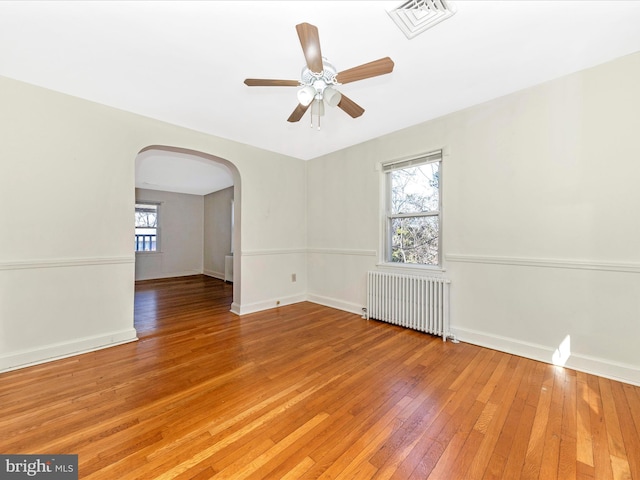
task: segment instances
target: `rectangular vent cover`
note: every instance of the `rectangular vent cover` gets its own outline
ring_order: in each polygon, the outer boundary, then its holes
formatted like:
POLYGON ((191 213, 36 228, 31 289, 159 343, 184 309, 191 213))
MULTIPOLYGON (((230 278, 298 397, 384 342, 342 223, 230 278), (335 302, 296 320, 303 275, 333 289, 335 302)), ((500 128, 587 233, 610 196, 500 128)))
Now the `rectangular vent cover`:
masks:
POLYGON ((444 0, 410 0, 402 4, 398 7, 387 12, 394 21, 406 36, 410 39, 448 18, 455 14, 456 10, 452 3, 444 0))

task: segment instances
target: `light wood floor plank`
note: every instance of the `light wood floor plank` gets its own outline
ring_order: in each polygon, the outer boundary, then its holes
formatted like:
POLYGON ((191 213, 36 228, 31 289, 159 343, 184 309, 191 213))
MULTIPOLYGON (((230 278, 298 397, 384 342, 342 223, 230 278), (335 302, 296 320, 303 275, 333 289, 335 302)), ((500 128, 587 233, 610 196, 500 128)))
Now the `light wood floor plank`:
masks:
POLYGON ((577 478, 577 463, 575 460, 577 456, 577 392, 576 388, 577 378, 574 371, 569 370, 565 370, 566 374, 562 389, 564 393, 564 400, 562 416, 562 420, 558 466, 558 478, 563 479, 568 479, 577 478))
POLYGON ((604 415, 602 398, 598 378, 590 376, 587 378, 590 413, 591 431, 590 433, 592 438, 594 462, 594 474, 597 479, 609 480, 613 478, 613 474, 610 455, 608 445, 607 427, 604 415))
POLYGON ((631 408, 627 401, 624 391, 624 385, 617 382, 611 382, 612 392, 618 416, 618 423, 621 429, 622 434, 628 461, 631 478, 640 478, 640 454, 635 453, 640 451, 640 436, 638 431, 634 429, 634 425, 631 408))
POLYGON ((435 337, 380 322, 362 320, 360 316, 306 302, 239 317, 229 312, 233 286, 205 275, 136 283, 135 317, 140 341, 0 374, 0 453, 63 453, 79 455, 80 478, 92 480, 271 479, 443 480, 571 478, 597 480, 612 478, 640 479, 640 388, 468 344, 454 344, 435 337))

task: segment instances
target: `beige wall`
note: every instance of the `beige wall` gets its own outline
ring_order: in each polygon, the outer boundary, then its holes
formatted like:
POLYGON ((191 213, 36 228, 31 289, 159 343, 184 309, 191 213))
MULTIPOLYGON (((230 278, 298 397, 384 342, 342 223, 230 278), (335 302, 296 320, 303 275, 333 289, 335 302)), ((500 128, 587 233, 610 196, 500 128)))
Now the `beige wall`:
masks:
POLYGON ((135 279, 140 280, 181 276, 199 274, 203 273, 204 203, 204 197, 200 195, 193 195, 145 189, 136 189, 136 202, 151 202, 160 204, 160 233, 161 237, 160 252, 136 252, 135 279))
POLYGON ((640 54, 635 54, 313 160, 304 162, 77 99, 0 77, 0 128, 3 133, 0 154, 0 370, 134 339, 133 320, 134 255, 133 251, 134 157, 146 146, 167 146, 198 152, 229 164, 234 172, 234 194, 239 235, 235 237, 234 311, 244 313, 308 299, 356 312, 365 304, 366 271, 377 266, 380 248, 380 163, 444 147, 443 178, 443 242, 445 275, 452 279, 452 329, 460 339, 547 361, 567 335, 572 340, 568 366, 640 384, 640 360, 636 352, 640 332, 640 226, 638 219, 640 164, 640 115, 640 54))
POLYGON ((242 233, 236 237, 236 253, 248 248, 247 262, 242 255, 235 256, 234 311, 241 313, 304 299, 305 282, 291 283, 289 275, 293 269, 304 275, 299 266, 307 260, 300 248, 305 246, 305 227, 289 228, 289 217, 305 219, 305 204, 290 199, 304 197, 306 166, 302 161, 243 145, 0 77, 0 129, 3 139, 0 143, 0 292, 0 371, 136 339, 133 323, 134 261, 133 247, 134 159, 143 148, 164 146, 198 152, 228 164, 233 172, 238 229, 242 233))
POLYGON ((204 196, 204 273, 214 277, 224 279, 225 267, 225 256, 230 254, 232 250, 231 242, 232 238, 231 229, 232 223, 231 212, 232 214, 233 186, 204 196))
POLYGON ((451 307, 453 329, 460 339, 550 362, 557 347, 569 335, 572 351, 567 365, 640 384, 640 358, 636 339, 640 338, 640 224, 637 220, 640 206, 640 143, 637 136, 640 131, 640 54, 636 54, 531 88, 308 162, 308 193, 309 295, 311 299, 357 312, 365 305, 366 270, 376 268, 380 249, 380 163, 443 148, 443 242, 445 275, 452 280, 451 307))

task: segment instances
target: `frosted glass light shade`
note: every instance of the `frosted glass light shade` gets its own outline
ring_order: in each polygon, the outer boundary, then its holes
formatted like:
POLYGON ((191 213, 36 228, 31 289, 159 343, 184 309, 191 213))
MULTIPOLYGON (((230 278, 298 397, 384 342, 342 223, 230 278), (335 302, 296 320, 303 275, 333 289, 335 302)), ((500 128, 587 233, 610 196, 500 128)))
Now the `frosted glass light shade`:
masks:
POLYGON ((324 91, 323 96, 324 99, 329 106, 333 107, 337 106, 340 102, 342 97, 340 92, 331 87, 327 87, 324 91))
POLYGON ((308 106, 313 100, 316 94, 316 92, 314 88, 310 86, 305 86, 304 88, 300 89, 297 93, 298 100, 301 105, 308 106))

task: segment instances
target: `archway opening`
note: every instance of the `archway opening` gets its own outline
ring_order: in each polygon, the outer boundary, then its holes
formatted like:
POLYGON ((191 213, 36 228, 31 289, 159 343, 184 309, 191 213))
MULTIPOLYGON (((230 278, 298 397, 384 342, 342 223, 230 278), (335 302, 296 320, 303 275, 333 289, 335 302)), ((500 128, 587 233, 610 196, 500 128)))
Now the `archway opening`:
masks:
POLYGON ((136 281, 202 274, 220 279, 233 284, 233 300, 229 309, 236 314, 240 312, 242 283, 240 263, 241 239, 241 182, 239 172, 235 165, 227 160, 200 151, 161 145, 152 145, 141 150, 135 159, 136 209, 136 281))

